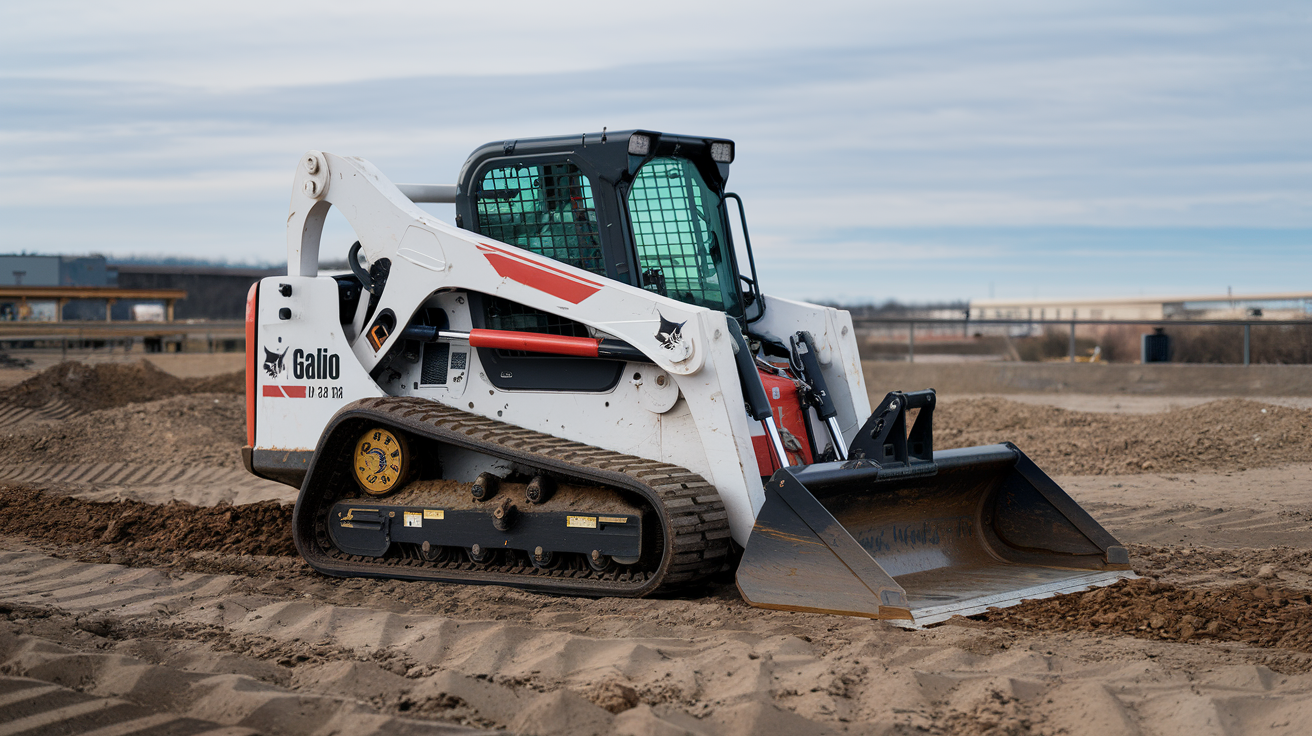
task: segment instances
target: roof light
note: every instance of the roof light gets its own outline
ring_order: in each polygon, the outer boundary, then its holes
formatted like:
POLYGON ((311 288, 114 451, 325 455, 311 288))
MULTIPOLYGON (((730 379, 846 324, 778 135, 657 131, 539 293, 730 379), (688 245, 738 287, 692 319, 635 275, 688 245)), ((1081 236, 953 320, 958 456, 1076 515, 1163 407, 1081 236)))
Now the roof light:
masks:
POLYGON ((628 153, 634 155, 645 156, 649 154, 651 146, 651 140, 649 136, 644 134, 637 133, 630 136, 628 143, 628 153))
POLYGON ((711 158, 718 163, 732 163, 734 156, 734 152, 733 143, 729 141, 717 141, 711 143, 710 148, 711 158))

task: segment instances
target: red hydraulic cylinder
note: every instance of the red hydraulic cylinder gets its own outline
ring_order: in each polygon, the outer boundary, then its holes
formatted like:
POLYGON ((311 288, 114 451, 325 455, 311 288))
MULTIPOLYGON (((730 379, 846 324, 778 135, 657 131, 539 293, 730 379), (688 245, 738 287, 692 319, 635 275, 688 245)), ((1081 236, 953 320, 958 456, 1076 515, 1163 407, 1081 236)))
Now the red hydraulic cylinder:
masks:
POLYGON ((473 347, 477 347, 594 358, 599 356, 600 339, 535 333, 480 329, 472 329, 469 333, 469 344, 473 347))

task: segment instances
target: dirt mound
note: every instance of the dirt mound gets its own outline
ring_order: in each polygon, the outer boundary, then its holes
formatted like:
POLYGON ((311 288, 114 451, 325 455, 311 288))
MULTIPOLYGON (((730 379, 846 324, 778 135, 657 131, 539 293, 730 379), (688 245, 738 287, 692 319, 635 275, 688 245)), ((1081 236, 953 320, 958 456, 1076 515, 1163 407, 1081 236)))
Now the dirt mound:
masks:
POLYGON ((1178 587, 1152 579, 1140 578, 1097 590, 1024 603, 1015 607, 992 611, 981 616, 988 621, 1031 630, 1076 630, 1126 634, 1141 638, 1183 641, 1208 639, 1243 642, 1250 645, 1312 652, 1312 593, 1255 583, 1209 589, 1178 587))
POLYGON ((129 500, 107 503, 90 502, 22 487, 2 487, 0 491, 0 533, 24 536, 54 543, 62 547, 93 545, 103 548, 121 548, 135 552, 187 552, 208 550, 231 554, 290 556, 297 554, 290 533, 293 507, 269 501, 239 506, 198 507, 177 502, 165 505, 151 505, 129 500))
POLYGON ((987 398, 946 402, 937 407, 934 418, 936 447, 942 449, 1012 441, 1049 474, 1081 475, 1212 470, 1234 470, 1304 461, 1312 455, 1312 411, 1230 398, 1186 409, 1143 415, 1088 413, 987 398))
POLYGON ((61 422, 30 425, 0 437, 0 464, 147 463, 153 465, 207 465, 219 467, 240 467, 240 447, 245 440, 245 408, 241 397, 222 393, 175 396, 163 400, 117 407, 67 419, 61 422))
POLYGON ((75 362, 60 363, 1 393, 0 400, 30 408, 40 407, 55 399, 60 399, 84 411, 91 411, 157 400, 182 394, 209 393, 241 393, 244 389, 243 373, 239 372, 204 378, 179 378, 160 369, 144 359, 134 364, 103 363, 91 365, 75 362))

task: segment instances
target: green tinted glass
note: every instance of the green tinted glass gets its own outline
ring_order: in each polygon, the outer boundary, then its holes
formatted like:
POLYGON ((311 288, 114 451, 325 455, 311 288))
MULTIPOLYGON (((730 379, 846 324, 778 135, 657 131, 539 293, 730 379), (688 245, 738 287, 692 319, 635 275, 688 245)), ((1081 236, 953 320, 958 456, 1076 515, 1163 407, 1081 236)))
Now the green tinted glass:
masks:
POLYGON ((475 195, 479 231, 496 240, 520 247, 603 276, 606 270, 599 239, 595 208, 590 181, 572 163, 492 169, 485 174, 475 195))
POLYGON ((723 203, 720 195, 708 187, 693 162, 678 158, 655 158, 639 169, 628 198, 628 207, 644 288, 684 302, 734 314, 738 312, 735 275, 728 259, 729 242, 723 217, 723 203))

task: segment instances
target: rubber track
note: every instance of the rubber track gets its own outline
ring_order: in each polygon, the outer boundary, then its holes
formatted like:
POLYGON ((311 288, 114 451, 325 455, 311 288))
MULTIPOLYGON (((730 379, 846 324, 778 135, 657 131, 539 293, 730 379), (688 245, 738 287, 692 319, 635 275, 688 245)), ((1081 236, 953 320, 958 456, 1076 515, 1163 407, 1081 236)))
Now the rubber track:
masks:
MULTIPOLYGON (((682 467, 606 450, 477 416, 427 399, 404 397, 385 397, 358 401, 343 409, 343 414, 365 415, 380 422, 442 441, 442 434, 457 433, 476 450, 534 467, 567 474, 579 480, 630 490, 635 483, 645 488, 646 501, 659 503, 666 521, 662 530, 666 558, 654 571, 598 573, 590 570, 541 570, 528 566, 476 566, 468 561, 434 562, 402 557, 371 558, 347 555, 328 546, 325 517, 332 498, 315 512, 316 547, 334 561, 329 570, 306 555, 312 565, 329 574, 356 574, 501 585, 562 593, 635 597, 662 593, 703 580, 723 567, 730 550, 730 532, 725 509, 716 489, 699 475, 682 467)), ((345 463, 340 463, 327 482, 337 485, 347 481, 345 463)), ((336 450, 321 441, 320 452, 336 450)), ((307 482, 301 493, 303 500, 311 483, 307 482)))

